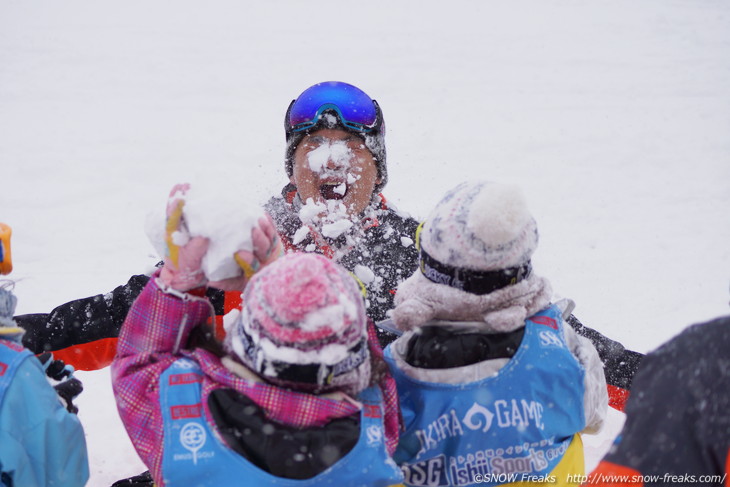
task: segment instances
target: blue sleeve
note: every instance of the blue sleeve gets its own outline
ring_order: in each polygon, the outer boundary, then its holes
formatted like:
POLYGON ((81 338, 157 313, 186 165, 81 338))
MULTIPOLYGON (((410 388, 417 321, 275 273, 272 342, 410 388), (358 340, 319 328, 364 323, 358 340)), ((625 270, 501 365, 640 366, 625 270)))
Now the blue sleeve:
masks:
POLYGON ((3 474, 13 479, 13 485, 30 487, 52 485, 56 487, 77 487, 85 485, 89 477, 88 459, 83 429, 76 415, 69 413, 61 404, 53 388, 49 385, 39 362, 31 357, 22 361, 0 404, 0 463, 3 474))

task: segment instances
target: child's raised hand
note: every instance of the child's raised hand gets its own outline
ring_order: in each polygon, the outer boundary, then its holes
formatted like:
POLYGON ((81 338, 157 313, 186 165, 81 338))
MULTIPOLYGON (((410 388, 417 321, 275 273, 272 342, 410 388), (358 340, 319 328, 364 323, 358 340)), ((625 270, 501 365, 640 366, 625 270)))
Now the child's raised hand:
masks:
POLYGON ((284 254, 284 249, 282 243, 275 226, 270 216, 267 214, 258 219, 258 227, 254 227, 252 231, 253 253, 262 268, 276 260, 284 254))
POLYGON ((244 272, 241 276, 210 283, 210 286, 225 290, 243 290, 252 275, 284 254, 283 246, 270 216, 266 215, 258 219, 258 224, 251 229, 251 237, 253 250, 239 250, 234 255, 234 259, 244 272))
POLYGON ((207 238, 199 237, 191 237, 189 233, 183 217, 183 210, 185 203, 185 194, 189 189, 189 184, 179 184, 173 187, 168 201, 165 233, 166 253, 160 278, 164 284, 179 291, 186 291, 206 284, 207 280, 201 268, 203 258, 208 250, 209 242, 207 238))

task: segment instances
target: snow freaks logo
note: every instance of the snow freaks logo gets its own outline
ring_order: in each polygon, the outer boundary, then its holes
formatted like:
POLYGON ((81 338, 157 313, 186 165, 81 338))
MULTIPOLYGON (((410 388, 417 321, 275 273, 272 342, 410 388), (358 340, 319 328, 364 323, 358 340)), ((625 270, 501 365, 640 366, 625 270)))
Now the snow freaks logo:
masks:
POLYGON ((446 412, 424 427, 414 432, 420 448, 415 459, 436 453, 433 457, 403 466, 406 484, 417 486, 440 486, 453 485, 460 486, 473 484, 477 475, 481 478, 495 478, 503 474, 523 476, 544 473, 552 460, 561 457, 570 441, 556 445, 553 438, 546 439, 542 432, 545 428, 543 421, 544 405, 538 401, 521 399, 499 400, 493 402, 490 407, 474 402, 462 416, 453 408, 446 412), (502 440, 494 448, 480 449, 477 445, 485 445, 487 432, 491 432, 489 443, 493 444, 496 437, 502 440), (460 438, 457 442, 442 443, 451 438, 460 438), (524 438, 533 438, 537 441, 524 441, 524 438), (444 450, 450 452, 450 456, 443 454, 444 450))
POLYGON ((200 449, 205 445, 207 438, 207 434, 203 426, 198 423, 190 422, 184 425, 180 432, 179 439, 181 446, 190 453, 174 454, 174 460, 176 461, 192 459, 194 464, 197 464, 198 458, 209 458, 214 456, 214 452, 200 452, 200 449))

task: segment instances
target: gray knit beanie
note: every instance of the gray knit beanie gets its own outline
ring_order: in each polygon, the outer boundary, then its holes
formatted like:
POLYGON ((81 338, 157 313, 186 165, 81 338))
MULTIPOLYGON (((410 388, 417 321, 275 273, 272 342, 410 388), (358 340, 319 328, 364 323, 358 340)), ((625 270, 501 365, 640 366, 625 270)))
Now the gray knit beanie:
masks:
MULTIPOLYGON (((17 302, 17 299, 12 292, 5 287, 10 287, 10 283, 6 285, 0 282, 0 327, 15 327, 16 325, 13 319, 17 302)), ((3 282, 9 282, 8 280, 3 282)))
POLYGON ((426 221, 420 234, 420 247, 442 264, 480 271, 492 271, 505 269, 527 263, 537 247, 538 239, 537 226, 527 207, 523 194, 516 186, 485 182, 464 183, 449 191, 432 211, 426 221))
POLYGON ((419 235, 420 257, 419 268, 414 274, 399 285, 393 315, 396 326, 403 330, 408 330, 434 320, 470 321, 483 322, 485 329, 502 332, 513 330, 524 325, 525 318, 544 308, 549 302, 551 291, 549 281, 532 273, 530 259, 538 244, 537 226, 527 207, 523 194, 516 186, 485 182, 462 183, 447 193, 430 214, 419 235))

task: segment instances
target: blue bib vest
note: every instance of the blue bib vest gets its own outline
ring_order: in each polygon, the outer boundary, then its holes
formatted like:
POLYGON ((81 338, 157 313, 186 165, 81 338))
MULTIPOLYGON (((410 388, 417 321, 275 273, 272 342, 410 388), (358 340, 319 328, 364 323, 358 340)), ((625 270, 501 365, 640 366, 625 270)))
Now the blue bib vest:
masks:
MULTIPOLYGON (((0 408, 5 398, 5 393, 8 389, 18 368, 23 360, 34 355, 16 343, 5 340, 0 340, 0 408)), ((3 465, 2 458, 0 458, 0 486, 9 485, 13 485, 12 479, 6 477, 7 473, 3 472, 3 465)))
MULTIPOLYGON (((2 406, 5 394, 16 373, 17 369, 22 361, 33 355, 16 343, 0 339, 0 407, 2 406)), ((12 485, 12 480, 5 477, 7 473, 3 473, 3 465, 2 458, 0 458, 0 486, 12 485)))
POLYGON ((548 476, 561 460, 574 435, 585 427, 585 417, 583 407, 584 385, 584 370, 567 348, 563 335, 563 321, 557 308, 552 306, 526 320, 525 335, 515 355, 496 375, 474 382, 458 384, 434 383, 413 379, 397 368, 389 345, 385 351, 385 357, 397 384, 406 430, 402 435, 394 459, 403 468, 406 486, 486 486, 525 481, 550 480, 548 476))
POLYGON ((15 374, 18 367, 23 360, 33 356, 32 353, 16 343, 0 339, 0 405, 2 405, 5 394, 15 374))
POLYGON ((329 468, 311 479, 299 480, 276 477, 260 469, 228 447, 218 436, 210 425, 214 423, 206 417, 201 400, 201 370, 195 362, 187 359, 179 359, 162 374, 160 380, 160 395, 164 429, 164 452, 162 467, 165 485, 190 487, 207 486, 233 486, 237 485, 256 486, 304 487, 325 485, 342 486, 388 486, 402 483, 402 475, 400 470, 387 453, 384 436, 380 390, 373 388, 365 390, 358 398, 365 405, 361 414, 361 432, 359 440, 351 451, 329 468))

